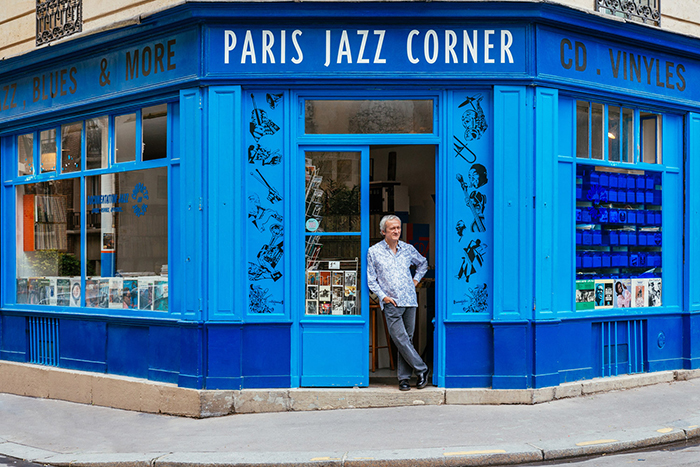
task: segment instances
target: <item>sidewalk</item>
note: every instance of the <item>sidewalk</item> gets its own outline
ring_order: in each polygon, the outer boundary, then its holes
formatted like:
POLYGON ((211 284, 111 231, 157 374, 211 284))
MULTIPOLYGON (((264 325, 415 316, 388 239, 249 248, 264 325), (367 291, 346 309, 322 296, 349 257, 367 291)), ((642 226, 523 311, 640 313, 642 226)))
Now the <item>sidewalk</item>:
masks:
MULTIPOLYGON (((141 413, 54 400, 0 394, 0 454, 58 466, 259 466, 445 466, 509 464, 611 452, 679 441, 700 437, 700 378, 528 405, 423 405, 411 407, 241 414, 215 418, 198 419, 141 413)), ((408 394, 423 392, 412 389, 408 394)))

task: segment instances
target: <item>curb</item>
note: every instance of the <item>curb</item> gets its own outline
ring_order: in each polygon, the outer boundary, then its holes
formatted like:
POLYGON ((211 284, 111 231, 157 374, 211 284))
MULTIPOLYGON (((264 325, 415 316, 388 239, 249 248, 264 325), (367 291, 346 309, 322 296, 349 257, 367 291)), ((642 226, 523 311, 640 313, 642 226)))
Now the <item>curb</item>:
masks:
POLYGON ((0 443, 0 455, 60 467, 262 467, 407 467, 512 465, 522 463, 558 460, 615 453, 690 440, 700 437, 700 415, 693 419, 678 421, 663 427, 654 426, 609 433, 593 433, 586 439, 578 440, 564 439, 524 444, 485 446, 463 446, 439 448, 336 452, 275 452, 271 453, 197 452, 167 453, 84 453, 62 454, 8 442, 0 443))
POLYGON ((0 392, 16 395, 50 399, 150 413, 198 418, 205 418, 241 414, 362 408, 381 408, 423 405, 532 405, 574 397, 580 397, 605 392, 623 390, 658 384, 700 378, 700 370, 675 370, 601 378, 561 384, 557 386, 533 389, 445 388, 430 387, 401 393, 394 385, 362 388, 303 388, 220 390, 197 390, 135 378, 70 370, 31 364, 0 361, 0 392))

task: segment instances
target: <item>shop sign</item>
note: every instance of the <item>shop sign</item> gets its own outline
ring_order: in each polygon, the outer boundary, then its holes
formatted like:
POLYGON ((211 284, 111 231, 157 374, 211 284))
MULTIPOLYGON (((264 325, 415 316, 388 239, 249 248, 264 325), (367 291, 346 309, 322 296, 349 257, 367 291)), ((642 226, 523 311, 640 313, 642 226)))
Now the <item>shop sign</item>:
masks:
POLYGON ((463 74, 468 73, 525 73, 526 67, 525 27, 513 25, 503 26, 494 25, 477 27, 362 27, 341 29, 297 28, 258 29, 213 27, 208 30, 210 49, 208 65, 211 73, 265 73, 289 71, 298 74, 332 74, 345 78, 347 74, 398 73, 402 74, 432 72, 463 74))
POLYGON ((120 93, 159 86, 197 73, 199 53, 197 49, 198 37, 196 30, 169 35, 141 43, 124 47, 80 61, 68 61, 5 81, 0 81, 0 123, 23 115, 57 109, 96 98, 103 98, 120 93))
POLYGON ((537 32, 538 48, 538 72, 540 77, 554 76, 591 84, 608 86, 618 91, 632 90, 644 93, 661 95, 671 98, 696 101, 700 99, 700 92, 690 77, 700 74, 700 64, 695 60, 631 46, 601 41, 590 37, 542 28, 537 32))

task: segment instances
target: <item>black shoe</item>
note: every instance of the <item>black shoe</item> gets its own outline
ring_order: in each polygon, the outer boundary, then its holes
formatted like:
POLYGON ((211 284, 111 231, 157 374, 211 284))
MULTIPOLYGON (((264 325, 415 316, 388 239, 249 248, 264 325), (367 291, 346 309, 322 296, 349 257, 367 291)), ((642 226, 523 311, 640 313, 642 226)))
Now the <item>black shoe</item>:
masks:
POLYGON ((428 383, 428 370, 426 369, 425 371, 417 374, 417 383, 416 385, 417 389, 422 389, 426 387, 428 383))
POLYGON ((399 390, 402 391, 406 391, 410 390, 410 387, 409 380, 401 380, 399 383, 399 390))

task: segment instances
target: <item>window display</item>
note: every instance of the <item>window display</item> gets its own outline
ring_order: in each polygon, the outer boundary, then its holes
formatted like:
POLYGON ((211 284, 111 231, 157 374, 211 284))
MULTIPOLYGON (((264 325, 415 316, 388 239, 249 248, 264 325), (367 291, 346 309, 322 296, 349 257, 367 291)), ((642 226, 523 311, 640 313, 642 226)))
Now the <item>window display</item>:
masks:
POLYGON ((361 197, 360 182, 360 152, 307 152, 305 167, 306 180, 305 227, 306 232, 305 315, 361 315, 358 284, 361 273, 360 201, 361 197))
POLYGON ((576 270, 577 274, 576 293, 576 310, 661 306, 662 272, 661 264, 662 254, 662 182, 661 173, 584 165, 578 164, 576 181, 576 270))
POLYGON ((80 276, 81 272, 80 247, 80 208, 79 204, 80 184, 79 179, 68 179, 25 185, 17 185, 16 190, 16 206, 18 217, 16 240, 17 250, 16 257, 17 303, 66 306, 80 306, 70 304, 71 280, 77 277, 77 296, 80 297, 80 276))

